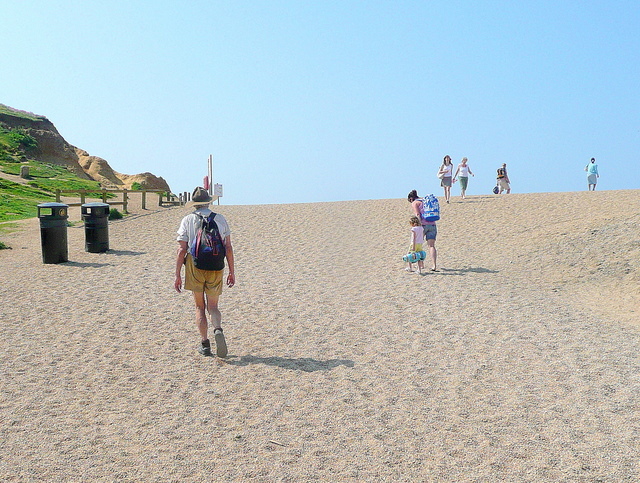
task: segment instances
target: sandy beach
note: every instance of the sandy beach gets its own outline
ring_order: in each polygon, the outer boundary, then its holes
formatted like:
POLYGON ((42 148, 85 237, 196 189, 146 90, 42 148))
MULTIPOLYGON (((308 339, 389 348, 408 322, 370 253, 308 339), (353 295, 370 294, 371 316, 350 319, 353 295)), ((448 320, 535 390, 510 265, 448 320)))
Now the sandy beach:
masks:
MULTIPOLYGON (((181 207, 141 209, 134 198, 129 217, 109 223, 110 252, 99 254, 85 253, 83 224, 68 227, 69 263, 42 264, 38 219, 21 221, 17 231, 0 237, 12 250, 1 250, 0 363, 0 481, 254 481, 258 482, 401 481, 634 482, 640 475, 640 190, 473 196, 444 205, 438 228, 439 272, 420 275, 405 272, 402 257, 408 249, 410 207, 403 192, 398 199, 286 205, 214 206, 230 222, 237 264, 237 286, 225 290, 220 301, 230 356, 224 360, 200 356, 191 294, 174 292, 175 231, 188 209, 181 207)), ((72 211, 70 221, 80 220, 79 210, 72 211)))

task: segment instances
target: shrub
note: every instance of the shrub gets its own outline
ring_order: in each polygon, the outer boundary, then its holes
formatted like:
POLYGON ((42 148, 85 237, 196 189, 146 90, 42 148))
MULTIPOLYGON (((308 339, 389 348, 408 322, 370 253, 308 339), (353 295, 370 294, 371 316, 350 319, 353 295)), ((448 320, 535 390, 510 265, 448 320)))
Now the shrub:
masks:
POLYGON ((9 133, 9 139, 11 140, 14 147, 18 147, 20 145, 28 149, 31 148, 35 148, 37 145, 37 141, 33 137, 28 134, 22 129, 18 128, 19 129, 13 130, 9 133))
POLYGON ((13 156, 8 153, 4 152, 0 152, 0 161, 3 161, 11 163, 19 163, 20 161, 13 156))
POLYGON ((111 208, 109 214, 109 220, 122 219, 123 217, 122 213, 121 213, 115 208, 111 208))
POLYGON ((5 249, 11 249, 11 247, 7 245, 0 241, 0 250, 5 249))
POLYGON ((131 188, 133 190, 139 191, 143 189, 144 188, 141 183, 137 182, 133 182, 135 183, 132 183, 131 188))

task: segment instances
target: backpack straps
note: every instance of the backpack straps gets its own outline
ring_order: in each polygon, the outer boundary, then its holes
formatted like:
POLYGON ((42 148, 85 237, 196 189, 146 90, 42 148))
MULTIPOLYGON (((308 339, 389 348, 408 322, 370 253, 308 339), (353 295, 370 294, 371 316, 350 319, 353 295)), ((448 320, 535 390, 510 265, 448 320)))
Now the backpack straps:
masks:
POLYGON ((216 213, 212 212, 207 216, 206 217, 194 210, 193 214, 194 214, 200 219, 201 223, 201 227, 205 228, 205 225, 208 225, 210 221, 215 223, 214 220, 216 213))
POLYGON ((207 229, 211 230, 212 227, 215 227, 215 232, 218 238, 222 242, 224 242, 218 225, 215 221, 216 212, 211 211, 211 213, 206 217, 201 214, 197 212, 193 212, 201 221, 201 229, 207 229))

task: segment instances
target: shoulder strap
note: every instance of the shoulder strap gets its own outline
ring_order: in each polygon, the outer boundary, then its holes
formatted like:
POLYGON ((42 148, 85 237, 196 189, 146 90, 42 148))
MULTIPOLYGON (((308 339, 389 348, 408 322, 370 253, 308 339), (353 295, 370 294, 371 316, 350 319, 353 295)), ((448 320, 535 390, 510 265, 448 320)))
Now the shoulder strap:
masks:
POLYGON ((200 213, 194 212, 192 213, 199 219, 200 223, 200 229, 204 228, 206 221, 205 217, 203 217, 200 213))
POLYGON ((216 221, 215 220, 216 213, 215 212, 211 212, 208 216, 206 221, 208 225, 209 229, 215 228, 215 233, 220 242, 224 242, 223 238, 218 225, 216 221))

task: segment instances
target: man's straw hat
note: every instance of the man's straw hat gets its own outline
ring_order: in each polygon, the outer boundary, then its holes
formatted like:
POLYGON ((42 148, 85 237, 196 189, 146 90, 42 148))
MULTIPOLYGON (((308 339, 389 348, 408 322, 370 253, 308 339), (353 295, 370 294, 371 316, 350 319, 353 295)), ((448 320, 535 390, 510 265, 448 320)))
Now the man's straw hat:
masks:
POLYGON ((188 207, 192 207, 196 205, 201 205, 208 204, 212 201, 212 197, 209 195, 208 191, 201 187, 196 187, 193 192, 191 197, 191 201, 185 205, 188 207))

